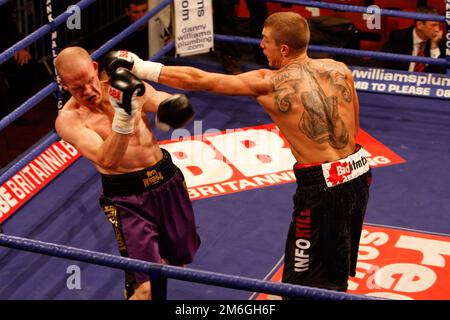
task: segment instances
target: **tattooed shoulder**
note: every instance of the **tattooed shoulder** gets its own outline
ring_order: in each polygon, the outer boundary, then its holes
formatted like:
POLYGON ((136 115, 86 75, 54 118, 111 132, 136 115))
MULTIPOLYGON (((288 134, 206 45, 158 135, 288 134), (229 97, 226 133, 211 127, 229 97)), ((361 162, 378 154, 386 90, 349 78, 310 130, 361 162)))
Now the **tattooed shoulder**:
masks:
POLYGON ((302 80, 302 66, 299 64, 295 63, 284 67, 279 70, 271 77, 271 81, 274 87, 276 87, 281 84, 287 81, 298 81, 302 80))
POLYGON ((275 105, 280 112, 285 113, 291 110, 295 102, 295 99, 298 99, 299 95, 299 87, 301 82, 303 78, 302 71, 302 65, 294 63, 287 66, 277 71, 271 79, 271 83, 273 87, 275 101, 275 105))
POLYGON ((327 60, 313 60, 309 61, 314 65, 311 66, 319 75, 322 79, 328 82, 331 86, 336 88, 340 92, 342 97, 344 101, 350 103, 353 98, 352 89, 349 83, 349 80, 347 74, 348 70, 346 66, 342 63, 332 60, 327 60))

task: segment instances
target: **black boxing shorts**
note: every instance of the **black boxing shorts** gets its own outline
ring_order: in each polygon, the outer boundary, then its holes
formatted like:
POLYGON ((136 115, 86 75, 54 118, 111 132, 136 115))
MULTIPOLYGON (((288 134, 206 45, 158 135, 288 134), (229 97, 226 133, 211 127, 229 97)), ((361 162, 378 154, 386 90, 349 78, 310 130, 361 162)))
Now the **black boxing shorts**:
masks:
POLYGON ((372 174, 363 148, 357 144, 355 153, 341 160, 319 164, 293 165, 297 183, 297 189, 294 198, 294 209, 286 243, 284 267, 282 282, 341 291, 346 291, 348 278, 355 275, 359 244, 365 212, 368 200, 372 174))
MULTIPOLYGON (((163 158, 159 162, 152 166, 136 172, 116 175, 101 175, 103 188, 103 194, 100 198, 100 204, 108 219, 112 223, 121 256, 162 264, 162 259, 173 265, 181 266, 192 262, 194 256, 200 244, 200 239, 198 235, 192 206, 182 173, 172 161, 169 152, 163 149, 163 158)), ((128 298, 132 293, 132 285, 148 281, 149 275, 141 273, 126 273, 126 287, 128 298)))

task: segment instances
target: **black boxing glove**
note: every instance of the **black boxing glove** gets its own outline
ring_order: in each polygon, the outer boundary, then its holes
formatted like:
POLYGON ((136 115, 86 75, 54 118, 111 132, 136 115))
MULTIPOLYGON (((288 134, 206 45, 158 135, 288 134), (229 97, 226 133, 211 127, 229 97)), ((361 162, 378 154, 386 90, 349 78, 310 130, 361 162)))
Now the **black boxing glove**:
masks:
POLYGON ((112 51, 106 54, 102 62, 104 69, 110 78, 113 72, 120 67, 122 67, 131 71, 133 69, 134 61, 133 56, 127 51, 118 50, 120 51, 112 51))
POLYGON ((164 64, 149 61, 145 61, 141 59, 135 54, 129 51, 120 50, 118 51, 113 51, 108 53, 103 60, 103 65, 106 72, 109 76, 118 68, 121 67, 125 68, 131 71, 140 78, 145 80, 149 80, 154 82, 158 82, 159 75, 164 64))
POLYGON ((180 128, 184 126, 194 118, 195 112, 189 100, 186 95, 182 94, 175 94, 160 103, 158 109, 156 113, 155 122, 157 128, 163 131, 167 131, 171 128, 180 128))
POLYGON ((134 131, 134 115, 138 109, 138 96, 142 96, 145 92, 145 86, 143 82, 130 71, 122 67, 117 69, 112 73, 109 81, 110 85, 108 92, 111 105, 115 108, 115 113, 112 125, 112 130, 122 134, 128 134, 134 131))

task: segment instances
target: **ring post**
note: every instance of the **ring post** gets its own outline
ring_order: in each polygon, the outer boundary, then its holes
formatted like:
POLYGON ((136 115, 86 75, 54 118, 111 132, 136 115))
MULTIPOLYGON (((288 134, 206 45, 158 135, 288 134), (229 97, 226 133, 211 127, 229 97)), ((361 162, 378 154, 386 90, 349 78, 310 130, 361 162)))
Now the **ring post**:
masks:
POLYGON ((152 270, 149 275, 150 275, 151 283, 151 290, 152 300, 156 300, 160 301, 167 300, 167 284, 168 280, 167 277, 163 276, 162 271, 163 265, 162 267, 157 269, 158 270, 152 270))

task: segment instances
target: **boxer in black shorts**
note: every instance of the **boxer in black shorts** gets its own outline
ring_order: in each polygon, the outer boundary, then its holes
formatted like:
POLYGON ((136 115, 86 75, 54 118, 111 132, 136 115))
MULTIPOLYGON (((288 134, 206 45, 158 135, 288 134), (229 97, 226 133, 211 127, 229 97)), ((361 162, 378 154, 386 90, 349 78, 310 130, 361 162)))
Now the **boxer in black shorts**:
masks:
POLYGON ((284 269, 282 278, 283 282, 300 284, 308 286, 343 291, 347 290, 348 275, 354 276, 356 267, 359 244, 371 181, 371 171, 368 163, 364 155, 364 149, 358 145, 355 153, 344 159, 324 164, 294 164, 294 171, 297 181, 297 190, 294 196, 294 209, 286 243, 284 269))

